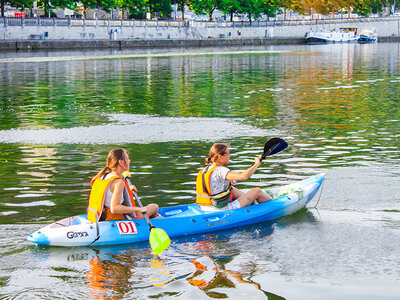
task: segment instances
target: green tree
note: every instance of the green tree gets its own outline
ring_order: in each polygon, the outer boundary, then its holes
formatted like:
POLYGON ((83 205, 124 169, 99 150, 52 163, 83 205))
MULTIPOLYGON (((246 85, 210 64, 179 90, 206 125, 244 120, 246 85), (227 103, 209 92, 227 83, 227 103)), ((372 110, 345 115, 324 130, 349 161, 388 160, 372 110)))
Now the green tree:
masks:
POLYGON ((172 11, 171 0, 148 0, 148 3, 149 11, 152 17, 153 17, 154 13, 156 12, 160 14, 162 16, 168 16, 172 11))
POLYGON ((382 1, 378 0, 372 0, 371 7, 371 12, 375 14, 383 11, 383 5, 382 1))
POLYGON ((119 8, 121 11, 121 19, 123 15, 123 12, 128 11, 130 16, 130 17, 137 18, 143 18, 146 12, 146 8, 147 2, 146 0, 115 0, 115 8, 119 8))
POLYGON ((97 4, 95 8, 99 8, 107 12, 108 13, 110 13, 112 9, 116 8, 117 5, 116 0, 97 0, 97 4))
POLYGON ((188 1, 186 0, 175 0, 172 4, 176 3, 178 7, 177 11, 178 10, 181 11, 181 19, 184 20, 184 17, 185 5, 188 5, 188 1))
POLYGON ((222 0, 221 3, 221 7, 220 5, 219 10, 225 14, 229 14, 230 16, 230 21, 233 21, 233 14, 239 11, 240 7, 240 3, 239 0, 222 0))
POLYGON ((253 18, 256 19, 260 17, 262 12, 262 0, 250 0, 252 1, 244 0, 239 0, 239 12, 247 14, 249 21, 251 22, 253 18))
POLYGON ((359 1, 351 1, 351 5, 354 9, 354 12, 358 14, 366 17, 370 15, 368 14, 374 13, 381 12, 383 8, 383 3, 379 0, 363 0, 359 1))
POLYGON ((53 9, 61 8, 65 8, 74 9, 76 6, 74 0, 38 0, 37 3, 38 7, 42 7, 42 8, 45 12, 46 17, 50 17, 53 12, 53 9))
POLYGON ((212 21, 212 15, 214 11, 218 8, 223 7, 222 2, 224 0, 190 0, 189 5, 192 10, 197 14, 199 14, 204 15, 204 14, 208 15, 209 19, 209 21, 212 21))
POLYGON ((266 15, 268 18, 271 17, 275 17, 277 12, 280 10, 281 1, 277 0, 262 0, 261 3, 261 9, 262 13, 266 15))

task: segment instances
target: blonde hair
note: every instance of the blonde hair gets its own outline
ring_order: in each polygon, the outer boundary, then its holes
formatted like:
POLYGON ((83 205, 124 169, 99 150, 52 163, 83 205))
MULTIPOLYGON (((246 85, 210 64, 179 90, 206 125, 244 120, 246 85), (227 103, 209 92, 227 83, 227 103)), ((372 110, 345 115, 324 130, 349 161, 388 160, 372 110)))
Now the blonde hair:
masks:
POLYGON ((219 155, 224 156, 229 145, 225 143, 216 143, 210 148, 209 155, 205 160, 206 164, 214 163, 217 160, 218 156, 219 155))
POLYGON ((127 153, 125 149, 119 148, 115 148, 117 149, 112 149, 109 153, 107 157, 107 161, 106 165, 97 175, 92 178, 91 183, 93 186, 94 181, 98 178, 109 172, 114 171, 115 171, 118 165, 120 160, 125 160, 124 154, 127 153))

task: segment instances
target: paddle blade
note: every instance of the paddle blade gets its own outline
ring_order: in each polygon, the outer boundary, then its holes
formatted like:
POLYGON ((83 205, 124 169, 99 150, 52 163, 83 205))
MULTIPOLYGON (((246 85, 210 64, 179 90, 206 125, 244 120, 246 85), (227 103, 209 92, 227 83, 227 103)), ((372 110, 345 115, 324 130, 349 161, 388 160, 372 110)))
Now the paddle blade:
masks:
POLYGON ((151 228, 150 233, 149 239, 150 245, 155 255, 158 255, 168 248, 170 244, 170 239, 168 235, 163 229, 159 228, 151 228))
POLYGON ((288 147, 288 146, 287 142, 280 138, 273 138, 269 140, 268 140, 264 147, 264 152, 262 156, 262 159, 266 158, 266 157, 277 153, 283 150, 288 147))

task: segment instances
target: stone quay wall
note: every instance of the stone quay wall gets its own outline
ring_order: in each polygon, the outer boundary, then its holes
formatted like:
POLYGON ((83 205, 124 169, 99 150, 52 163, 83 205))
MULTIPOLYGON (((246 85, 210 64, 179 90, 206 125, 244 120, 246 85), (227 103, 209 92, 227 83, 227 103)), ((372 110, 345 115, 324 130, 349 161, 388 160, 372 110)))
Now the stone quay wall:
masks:
POLYGON ((30 19, 26 18, 0 18, 0 49, 51 48, 71 48, 98 47, 153 47, 156 41, 157 45, 170 46, 200 46, 237 45, 250 44, 254 45, 288 43, 303 43, 306 32, 315 31, 325 31, 338 30, 343 27, 355 27, 360 31, 364 29, 373 29, 377 32, 379 41, 397 41, 400 36, 400 17, 386 17, 380 18, 301 20, 273 21, 231 22, 181 21, 160 21, 116 20, 39 18, 30 19))

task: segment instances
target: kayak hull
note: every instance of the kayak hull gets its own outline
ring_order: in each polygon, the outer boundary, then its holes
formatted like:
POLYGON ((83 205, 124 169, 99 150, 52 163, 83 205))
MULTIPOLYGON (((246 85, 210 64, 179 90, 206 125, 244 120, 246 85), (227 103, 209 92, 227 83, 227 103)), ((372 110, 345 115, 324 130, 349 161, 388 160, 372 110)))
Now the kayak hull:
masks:
MULTIPOLYGON (((260 204, 238 209, 225 211, 202 211, 199 205, 193 204, 159 208, 162 218, 151 219, 154 227, 163 229, 171 238, 233 228, 265 221, 277 219, 294 213, 305 207, 315 196, 325 178, 325 174, 319 174, 293 184, 296 188, 301 188, 301 193, 290 193, 284 196, 260 204)), ((27 239, 37 245, 64 246, 72 247, 77 246, 102 246, 142 242, 149 240, 150 228, 145 219, 116 221, 103 221, 96 224, 88 221, 86 215, 79 215, 64 219, 49 225, 29 235, 27 239)))

